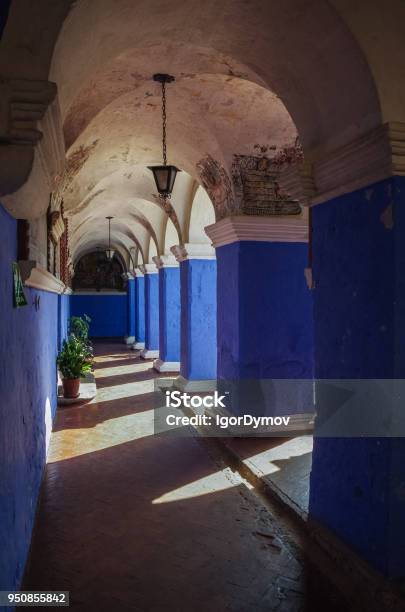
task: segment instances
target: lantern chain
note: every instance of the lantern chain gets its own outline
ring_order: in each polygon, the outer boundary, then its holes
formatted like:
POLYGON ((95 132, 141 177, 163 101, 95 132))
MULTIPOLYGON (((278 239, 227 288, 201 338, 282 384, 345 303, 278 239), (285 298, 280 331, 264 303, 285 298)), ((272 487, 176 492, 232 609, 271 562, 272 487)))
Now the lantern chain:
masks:
POLYGON ((167 164, 167 156, 166 133, 167 120, 166 109, 166 84, 163 80, 162 85, 162 139, 163 159, 163 163, 165 167, 167 164))

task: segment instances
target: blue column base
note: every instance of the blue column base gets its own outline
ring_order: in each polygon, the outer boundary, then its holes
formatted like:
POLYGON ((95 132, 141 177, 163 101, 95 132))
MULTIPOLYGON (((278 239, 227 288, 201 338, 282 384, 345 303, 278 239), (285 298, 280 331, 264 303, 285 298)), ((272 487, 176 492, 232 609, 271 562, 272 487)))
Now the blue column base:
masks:
POLYGON ((144 359, 155 359, 159 357, 159 350, 153 349, 149 349, 145 347, 142 351, 140 355, 141 358, 144 359))
POLYGON ((153 365, 154 369, 158 371, 163 373, 168 372, 179 372, 180 370, 180 361, 175 362, 165 361, 164 361, 160 358, 154 361, 153 365))
POLYGON ((214 379, 205 379, 193 380, 187 379, 180 375, 174 381, 173 386, 180 391, 184 391, 192 393, 201 393, 213 391, 217 388, 217 381, 214 379))

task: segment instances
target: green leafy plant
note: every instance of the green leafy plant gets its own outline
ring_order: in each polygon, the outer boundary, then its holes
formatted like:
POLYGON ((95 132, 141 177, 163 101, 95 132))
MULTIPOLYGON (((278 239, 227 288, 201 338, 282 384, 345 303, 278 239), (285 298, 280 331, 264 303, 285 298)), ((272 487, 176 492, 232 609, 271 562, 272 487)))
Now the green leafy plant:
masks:
POLYGON ((83 376, 87 373, 91 371, 92 361, 89 356, 88 347, 84 344, 82 340, 71 334, 68 339, 64 341, 62 349, 57 358, 57 363, 63 378, 68 379, 77 379, 83 376))
POLYGON ((77 338, 81 340, 86 343, 88 343, 88 336, 91 319, 88 315, 84 314, 83 317, 75 316, 70 317, 69 331, 71 335, 72 334, 77 338))
POLYGON ((85 352, 86 356, 87 363, 92 364, 93 362, 93 349, 92 344, 88 338, 89 328, 91 319, 88 315, 84 314, 83 317, 73 316, 70 318, 69 327, 69 337, 74 336, 77 340, 81 342, 83 346, 83 351, 85 352))

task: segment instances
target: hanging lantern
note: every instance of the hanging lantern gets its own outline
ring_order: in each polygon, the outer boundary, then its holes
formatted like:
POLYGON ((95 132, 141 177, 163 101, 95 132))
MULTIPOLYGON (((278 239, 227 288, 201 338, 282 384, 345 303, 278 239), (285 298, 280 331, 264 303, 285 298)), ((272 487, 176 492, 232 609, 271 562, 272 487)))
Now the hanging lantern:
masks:
POLYGON ((162 141, 163 165, 159 166, 153 166, 147 167, 152 171, 157 189, 160 197, 165 198, 170 198, 173 189, 176 176, 179 171, 177 167, 167 164, 166 128, 167 123, 166 108, 166 84, 174 81, 176 79, 173 76, 165 74, 155 74, 153 77, 154 81, 161 83, 162 91, 162 141))
POLYGON ((111 216, 105 217, 108 221, 109 226, 108 243, 108 247, 105 252, 107 258, 110 262, 112 260, 114 256, 115 250, 111 248, 111 220, 114 218, 111 216))

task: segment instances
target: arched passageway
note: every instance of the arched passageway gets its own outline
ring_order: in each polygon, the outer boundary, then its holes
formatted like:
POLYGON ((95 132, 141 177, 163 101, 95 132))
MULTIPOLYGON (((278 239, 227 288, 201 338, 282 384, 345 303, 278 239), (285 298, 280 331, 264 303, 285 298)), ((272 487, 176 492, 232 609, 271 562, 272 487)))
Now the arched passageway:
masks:
MULTIPOLYGON (((229 399, 221 417, 248 415, 286 419, 277 433, 299 436, 278 446, 271 436, 258 453, 253 440, 231 442, 226 449, 269 486, 303 521, 307 532, 321 534, 331 557, 344 559, 359 594, 367 591, 363 578, 388 589, 385 579, 404 577, 404 538, 399 519, 404 511, 402 417, 395 392, 403 379, 403 336, 402 229, 405 123, 404 6, 400 0, 390 0, 386 9, 376 0, 299 0, 208 3, 152 0, 63 0, 34 3, 11 0, 0 9, 0 151, 1 347, 0 477, 4 485, 0 509, 0 587, 17 590, 22 583, 53 424, 53 438, 71 442, 76 434, 57 432, 58 423, 98 418, 103 386, 101 375, 96 404, 59 415, 56 357, 69 333, 69 316, 91 315, 90 336, 121 343, 130 381, 118 377, 111 385, 118 394, 136 379, 145 383, 159 372, 178 390, 199 393, 223 392, 229 399), (159 196, 149 167, 162 163, 161 87, 152 77, 159 72, 176 76, 166 87, 167 160, 179 169, 170 198, 159 196), (105 217, 113 217, 109 241, 105 217), (100 257, 111 247, 115 258, 100 257)), ((109 453, 105 448, 88 451, 97 472, 109 453)), ((227 598, 217 609, 233 606, 227 598)))

